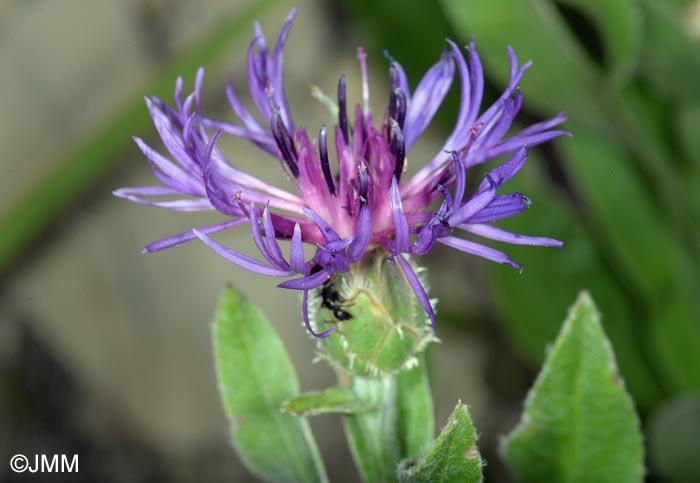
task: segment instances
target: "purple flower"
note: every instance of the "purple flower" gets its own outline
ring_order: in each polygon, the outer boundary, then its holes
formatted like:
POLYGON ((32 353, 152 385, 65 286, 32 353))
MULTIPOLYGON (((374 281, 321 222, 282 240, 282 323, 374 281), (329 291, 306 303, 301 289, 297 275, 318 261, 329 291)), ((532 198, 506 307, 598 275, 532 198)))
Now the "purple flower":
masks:
MULTIPOLYGON (((144 251, 158 251, 198 237, 221 257, 248 270, 267 275, 291 278, 278 286, 303 291, 306 302, 309 292, 362 258, 368 250, 380 246, 397 263, 434 325, 434 315, 427 293, 405 256, 426 254, 437 242, 490 260, 521 268, 502 251, 455 236, 457 229, 506 243, 561 247, 562 243, 554 239, 514 234, 490 223, 520 213, 531 205, 522 193, 497 194, 499 187, 518 172, 527 159, 526 148, 569 133, 552 129, 566 120, 562 114, 507 136, 523 99, 516 87, 530 63, 519 66, 513 49, 507 48, 511 66, 510 83, 497 101, 482 113, 483 73, 473 40, 466 50, 468 61, 456 44, 448 40, 448 47, 412 92, 401 64, 390 61, 390 103, 377 126, 370 111, 365 51, 357 49, 362 77, 362 101, 349 116, 345 77, 341 76, 337 88, 337 125, 330 130, 322 125, 317 138, 311 138, 303 127, 296 127, 288 106, 282 78, 284 48, 297 9, 293 9, 271 51, 257 23, 247 56, 248 89, 260 116, 254 115, 244 107, 230 82, 226 89, 228 100, 239 122, 232 124, 209 119, 201 113, 200 95, 204 71, 197 72, 194 92, 182 100, 182 78, 176 82, 174 108, 157 99, 146 99, 151 116, 170 157, 165 157, 135 137, 160 185, 119 189, 114 194, 138 203, 184 211, 217 210, 228 217, 226 221, 177 234, 147 245, 144 251), (432 119, 452 84, 455 73, 460 77, 461 97, 457 122, 442 148, 412 177, 406 178, 406 157, 432 119), (215 146, 218 137, 225 134, 249 140, 278 161, 296 190, 295 194, 269 184, 234 167, 215 146), (247 222, 262 259, 251 258, 208 237, 214 233, 247 222), (466 193, 466 170, 504 155, 510 157, 486 174, 474 193, 466 193), (315 255, 306 261, 302 243, 315 245, 315 255), (283 253, 279 240, 290 240, 289 254, 283 253)), ((310 326, 305 302, 303 313, 308 330, 317 337, 326 337, 333 329, 317 335, 310 326)))

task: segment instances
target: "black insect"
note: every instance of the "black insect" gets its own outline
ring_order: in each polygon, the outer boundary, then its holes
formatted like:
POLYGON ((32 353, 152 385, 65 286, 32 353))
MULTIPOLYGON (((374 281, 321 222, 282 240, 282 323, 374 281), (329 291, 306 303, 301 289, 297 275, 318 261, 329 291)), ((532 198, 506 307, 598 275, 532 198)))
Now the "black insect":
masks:
POLYGON ((352 315, 343 309, 345 306, 344 302, 340 300, 340 295, 331 281, 327 280, 322 286, 321 291, 322 302, 321 306, 330 310, 333 312, 333 316, 339 321, 344 321, 352 319, 352 315))

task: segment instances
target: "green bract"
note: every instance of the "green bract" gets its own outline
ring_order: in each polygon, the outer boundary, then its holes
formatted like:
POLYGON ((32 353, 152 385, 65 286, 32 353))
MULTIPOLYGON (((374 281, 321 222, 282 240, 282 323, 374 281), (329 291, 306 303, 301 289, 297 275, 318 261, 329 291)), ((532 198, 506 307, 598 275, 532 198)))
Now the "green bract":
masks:
POLYGON ((337 324, 337 330, 330 336, 319 343, 321 355, 337 367, 358 376, 374 376, 392 374, 417 363, 416 355, 423 351, 429 342, 435 340, 430 322, 408 283, 399 266, 389 259, 386 251, 378 249, 371 252, 348 273, 333 276, 316 291, 316 296, 309 302, 317 330, 324 331, 337 324))

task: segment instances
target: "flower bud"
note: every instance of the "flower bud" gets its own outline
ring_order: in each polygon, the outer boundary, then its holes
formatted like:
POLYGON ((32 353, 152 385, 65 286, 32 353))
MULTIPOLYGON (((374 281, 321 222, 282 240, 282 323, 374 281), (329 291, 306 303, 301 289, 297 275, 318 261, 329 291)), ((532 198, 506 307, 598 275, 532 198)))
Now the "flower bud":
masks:
POLYGON ((414 294, 399 265, 393 262, 382 248, 370 251, 359 263, 352 265, 349 272, 335 275, 315 291, 316 295, 310 303, 310 308, 317 331, 324 331, 336 325, 336 331, 327 338, 319 341, 321 357, 330 361, 334 366, 359 376, 377 376, 395 373, 416 363, 416 355, 425 349, 429 342, 436 340, 429 318, 414 294))

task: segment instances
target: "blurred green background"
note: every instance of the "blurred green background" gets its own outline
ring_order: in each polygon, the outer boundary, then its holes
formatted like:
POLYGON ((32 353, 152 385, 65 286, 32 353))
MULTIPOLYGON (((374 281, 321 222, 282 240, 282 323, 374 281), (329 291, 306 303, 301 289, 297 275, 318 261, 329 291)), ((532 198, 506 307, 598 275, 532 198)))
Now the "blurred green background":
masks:
MULTIPOLYGON (((206 66, 205 107, 211 116, 232 120, 222 89, 229 75, 244 93, 244 61, 254 19, 260 20, 270 42, 293 4, 301 9, 287 48, 285 70, 287 91, 296 121, 315 130, 328 116, 308 92, 312 83, 331 93, 340 74, 348 74, 350 98, 360 98, 354 46, 365 45, 371 60, 370 86, 376 112, 382 112, 389 88, 384 48, 404 65, 413 86, 439 56, 446 36, 465 44, 474 36, 488 76, 487 99, 493 101, 508 78, 506 44, 513 45, 521 61, 535 61, 520 85, 525 99, 519 121, 527 124, 565 110, 573 136, 533 150, 527 166, 509 185, 531 197, 534 207, 504 227, 564 240, 564 250, 500 246, 526 267, 522 273, 437 247, 426 259, 433 296, 440 298, 438 345, 433 352, 438 426, 445 420, 458 397, 469 403, 487 461, 486 481, 509 481, 495 453, 499 437, 514 427, 527 388, 579 289, 589 289, 598 304, 623 376, 642 416, 648 447, 649 482, 700 482, 700 148, 700 2, 680 0, 478 0, 404 1, 336 0, 264 1, 224 0, 0 1, 0 241, 0 481, 20 481, 4 462, 16 453, 79 453, 80 472, 73 481, 130 482, 188 482, 253 481, 233 455, 214 383, 209 326, 218 292, 230 280, 263 306, 288 346, 306 391, 331 385, 334 374, 321 364, 312 364, 314 345, 301 326, 297 295, 273 288, 276 281, 246 274, 194 243, 151 255, 138 255, 142 246, 155 239, 218 219, 215 215, 173 213, 134 205, 109 195, 117 187, 145 184, 151 177, 146 163, 129 138, 137 134, 158 145, 141 97, 152 94, 169 100, 178 73, 190 87, 197 67, 206 66)), ((325 416, 313 421, 332 481, 355 481, 337 417, 325 416)), ((439 148, 456 115, 457 81, 437 120, 411 153, 409 161, 414 168, 439 148)), ((220 143, 233 162, 268 179, 282 180, 278 164, 244 143, 220 143)), ((245 229, 229 233, 227 243, 253 251, 245 229)))

